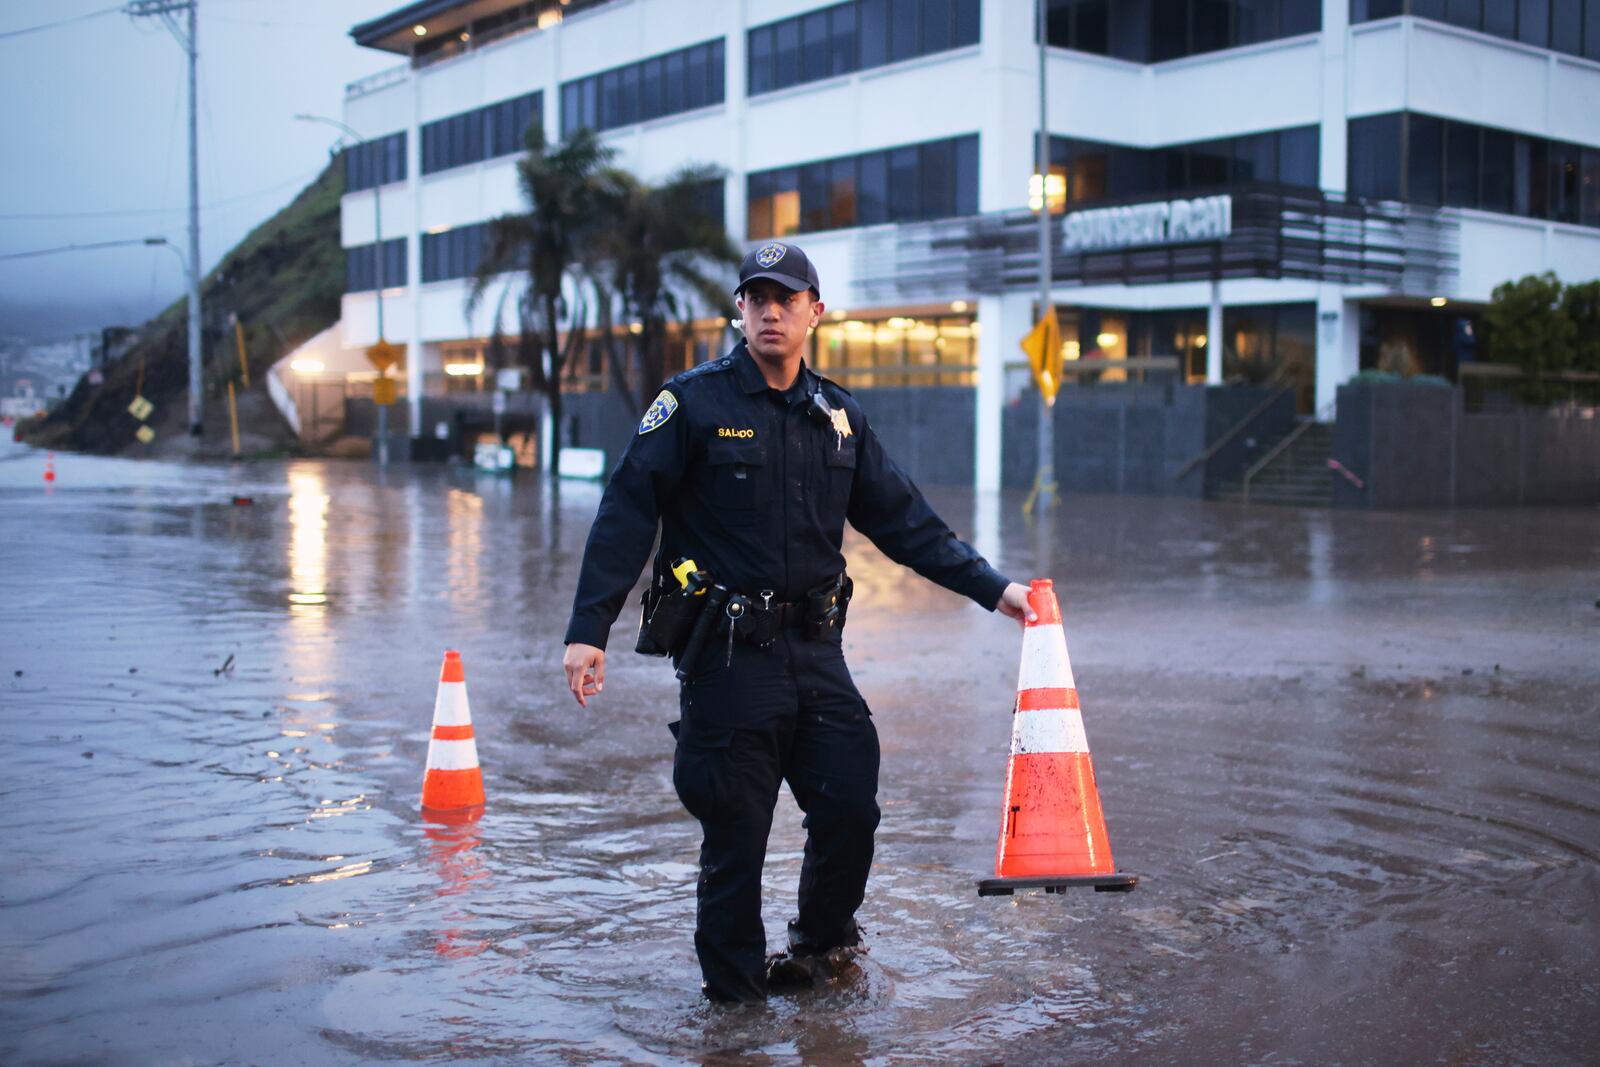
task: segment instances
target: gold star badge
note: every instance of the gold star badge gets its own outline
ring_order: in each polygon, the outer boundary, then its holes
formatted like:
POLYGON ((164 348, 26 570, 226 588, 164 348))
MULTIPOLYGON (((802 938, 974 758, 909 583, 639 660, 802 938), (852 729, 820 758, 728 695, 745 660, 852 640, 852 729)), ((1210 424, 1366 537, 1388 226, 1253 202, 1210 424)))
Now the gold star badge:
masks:
POLYGON ((831 412, 831 422, 840 440, 854 435, 846 413, 842 408, 834 408, 831 412))

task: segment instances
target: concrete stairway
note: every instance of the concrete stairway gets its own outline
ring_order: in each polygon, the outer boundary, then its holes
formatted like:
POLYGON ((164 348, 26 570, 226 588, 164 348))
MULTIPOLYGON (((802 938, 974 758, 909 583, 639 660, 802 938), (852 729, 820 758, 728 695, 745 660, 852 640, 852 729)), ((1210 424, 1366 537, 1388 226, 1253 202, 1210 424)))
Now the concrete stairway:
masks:
MULTIPOLYGON (((1301 506, 1331 506, 1334 474, 1327 465, 1332 451, 1333 428, 1331 424, 1314 423, 1303 430, 1281 454, 1251 480, 1247 502, 1301 506)), ((1241 473, 1240 479, 1224 483, 1213 495, 1214 500, 1246 501, 1241 473)))

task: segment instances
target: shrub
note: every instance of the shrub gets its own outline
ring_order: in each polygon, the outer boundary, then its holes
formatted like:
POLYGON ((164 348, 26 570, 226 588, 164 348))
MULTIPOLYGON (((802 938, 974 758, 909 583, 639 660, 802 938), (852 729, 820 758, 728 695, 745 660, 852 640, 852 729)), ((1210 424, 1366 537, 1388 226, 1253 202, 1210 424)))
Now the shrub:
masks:
POLYGON ((1550 381, 1544 376, 1573 368, 1577 330, 1564 305, 1562 284, 1552 272, 1502 284, 1494 290, 1492 301, 1483 317, 1488 330, 1486 344, 1490 361, 1517 366, 1525 375, 1517 391, 1526 402, 1542 404, 1548 403, 1562 393, 1559 383, 1550 381))

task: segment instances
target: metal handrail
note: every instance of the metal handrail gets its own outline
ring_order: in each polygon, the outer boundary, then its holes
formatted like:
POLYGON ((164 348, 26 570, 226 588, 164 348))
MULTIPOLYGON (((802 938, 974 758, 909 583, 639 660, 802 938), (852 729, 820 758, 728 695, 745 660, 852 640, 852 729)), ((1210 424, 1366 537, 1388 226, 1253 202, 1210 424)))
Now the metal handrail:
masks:
POLYGON ((1292 392, 1294 387, 1291 385, 1274 392, 1228 430, 1204 451, 1192 459, 1175 473, 1173 480, 1180 480, 1191 472, 1194 468, 1210 459, 1259 416, 1265 412, 1285 394, 1292 392))
POLYGON ((1249 500, 1250 484, 1253 478, 1269 465, 1301 436, 1317 423, 1314 419, 1306 419, 1282 439, 1260 460, 1245 472, 1242 485, 1242 499, 1246 504, 1249 500))

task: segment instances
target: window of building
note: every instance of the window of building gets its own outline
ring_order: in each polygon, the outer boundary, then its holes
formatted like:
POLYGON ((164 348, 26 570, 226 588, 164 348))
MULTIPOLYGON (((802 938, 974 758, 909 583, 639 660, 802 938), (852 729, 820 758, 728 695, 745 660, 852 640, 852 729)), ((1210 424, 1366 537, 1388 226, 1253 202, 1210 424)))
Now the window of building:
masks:
POLYGON ((542 118, 542 93, 535 92, 422 125, 422 174, 428 174, 454 167, 517 153, 524 147, 524 139, 531 122, 542 118))
POLYGON ((1600 0, 1351 0, 1351 19, 1357 23, 1406 14, 1429 19, 1560 52, 1600 59, 1600 0))
POLYGON ((1299 411, 1312 411, 1315 386, 1315 304, 1296 304, 1226 307, 1223 313, 1224 350, 1223 355, 1223 376, 1225 381, 1290 386, 1296 390, 1299 411))
POLYGON ((824 320, 812 334, 810 358, 814 367, 849 388, 911 386, 975 386, 977 363, 977 328, 974 316, 945 314, 930 316, 899 316, 877 319, 824 320))
POLYGON ((1319 128, 1309 126, 1150 149, 1141 149, 1059 137, 1051 137, 1052 173, 1064 182, 1065 203, 1056 202, 1056 209, 1101 200, 1187 192, 1246 182, 1264 182, 1311 188, 1319 187, 1319 128))
POLYGON ((400 131, 389 135, 371 139, 353 146, 345 151, 346 193, 354 192, 406 180, 406 132, 400 131))
POLYGON ((979 0, 850 0, 844 3, 750 29, 748 39, 748 94, 753 96, 920 56, 930 55, 979 42, 979 0))
POLYGON ((603 131, 722 103, 725 98, 725 42, 720 38, 561 84, 561 120, 563 137, 581 128, 603 131))
POLYGON ((475 274, 484 254, 488 237, 488 224, 478 223, 454 228, 440 232, 424 233, 421 238, 421 279, 423 283, 470 277, 475 274))
POLYGON ((1046 0, 1046 39, 1053 46, 1110 56, 1138 63, 1151 63, 1313 32, 1321 29, 1321 0, 1046 0))
POLYGON ((977 169, 978 137, 972 135, 753 173, 747 176, 748 210, 746 237, 751 240, 894 221, 912 221, 977 214, 977 169))
POLYGON ((1600 204, 1592 190, 1600 183, 1600 148, 1580 146, 1412 113, 1393 113, 1352 120, 1349 125, 1349 189, 1352 196, 1472 208, 1600 227, 1600 204))
MULTIPOLYGON (((378 281, 377 271, 378 263, 372 244, 345 248, 347 276, 345 292, 350 293, 372 291, 376 289, 378 281)), ((402 237, 382 241, 382 285, 386 289, 408 285, 407 272, 406 239, 402 237)))

